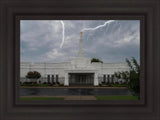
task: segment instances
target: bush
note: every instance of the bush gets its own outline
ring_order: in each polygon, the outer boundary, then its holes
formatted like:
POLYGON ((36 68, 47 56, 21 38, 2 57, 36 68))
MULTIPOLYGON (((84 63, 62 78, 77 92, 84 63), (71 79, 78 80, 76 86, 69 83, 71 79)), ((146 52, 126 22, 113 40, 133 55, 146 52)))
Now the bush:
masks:
POLYGON ((114 82, 112 80, 110 84, 114 84, 114 82))
POLYGON ((32 84, 32 82, 24 82, 23 84, 30 85, 28 84, 32 84))
POLYGON ((35 71, 29 71, 26 76, 26 78, 31 79, 38 79, 42 76, 41 75, 39 72, 35 71))
POLYGON ((65 85, 61 83, 60 85, 59 83, 59 86, 63 86, 65 85))
POLYGON ((20 86, 36 86, 38 85, 34 83, 36 82, 25 82, 20 86))
POLYGON ((56 87, 57 87, 60 85, 58 84, 53 85, 56 87))
POLYGON ((61 84, 58 82, 56 82, 56 84, 61 84))
POLYGON ((51 82, 49 86, 54 86, 55 84, 55 82, 52 83, 51 82))
POLYGON ((56 84, 54 81, 52 84, 56 84))
POLYGON ((105 84, 109 85, 110 84, 109 81, 105 84))
POLYGON ((51 84, 48 86, 53 86, 55 84, 51 84))
POLYGON ((47 84, 47 82, 43 82, 43 84, 47 84))
POLYGON ((123 84, 129 84, 127 82, 123 82, 123 84))
POLYGON ((115 82, 115 84, 119 84, 119 82, 115 82))
POLYGON ((105 84, 105 82, 100 82, 103 84, 105 84))
POLYGON ((94 62, 98 62, 103 63, 103 61, 102 61, 97 58, 93 58, 91 59, 91 63, 94 62))

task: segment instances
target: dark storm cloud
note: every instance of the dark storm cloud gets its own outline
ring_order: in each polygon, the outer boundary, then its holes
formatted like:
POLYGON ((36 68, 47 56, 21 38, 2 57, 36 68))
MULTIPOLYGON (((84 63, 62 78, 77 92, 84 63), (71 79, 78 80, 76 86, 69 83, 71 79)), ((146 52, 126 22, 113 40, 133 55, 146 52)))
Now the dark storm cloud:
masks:
MULTIPOLYGON (((60 45, 62 41, 62 24, 58 21, 46 21, 30 21, 26 20, 21 22, 21 61, 25 61, 36 62, 36 61, 43 62, 61 62, 68 61, 74 57, 76 57, 78 52, 79 46, 79 41, 80 31, 84 28, 92 28, 104 24, 107 20, 83 20, 85 21, 77 20, 64 20, 65 28, 65 40, 61 49, 60 45)), ((140 24, 138 20, 116 20, 116 21, 103 27, 93 31, 87 31, 83 32, 83 45, 85 53, 85 56, 91 58, 96 57, 103 60, 105 62, 125 62, 125 58, 129 58, 134 57, 139 61, 140 43, 140 24)))

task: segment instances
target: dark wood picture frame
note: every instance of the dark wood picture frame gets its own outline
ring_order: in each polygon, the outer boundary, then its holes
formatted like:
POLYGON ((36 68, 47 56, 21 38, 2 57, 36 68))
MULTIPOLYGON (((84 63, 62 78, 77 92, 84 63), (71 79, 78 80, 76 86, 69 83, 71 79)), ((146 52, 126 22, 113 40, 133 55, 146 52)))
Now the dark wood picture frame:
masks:
POLYGON ((160 78, 159 73, 160 69, 160 60, 159 47, 160 43, 159 41, 160 37, 159 33, 160 29, 160 0, 132 0, 134 1, 126 0, 110 0, 106 1, 102 0, 92 0, 94 1, 86 0, 77 1, 69 0, 64 1, 62 0, 35 0, 29 1, 21 0, 1 0, 0 3, 0 120, 44 120, 57 119, 61 120, 72 119, 80 120, 82 119, 86 120, 90 119, 107 120, 113 119, 118 120, 140 120, 144 119, 153 120, 160 120, 160 91, 159 87, 160 83, 160 78), (106 19, 139 19, 141 22, 141 32, 140 36, 141 42, 141 60, 140 58, 141 67, 140 100, 136 101, 113 101, 115 100, 107 101, 51 101, 20 101, 18 95, 19 97, 18 85, 19 87, 20 53, 20 43, 19 36, 20 38, 19 25, 19 20, 24 19, 31 19, 36 19, 106 19))

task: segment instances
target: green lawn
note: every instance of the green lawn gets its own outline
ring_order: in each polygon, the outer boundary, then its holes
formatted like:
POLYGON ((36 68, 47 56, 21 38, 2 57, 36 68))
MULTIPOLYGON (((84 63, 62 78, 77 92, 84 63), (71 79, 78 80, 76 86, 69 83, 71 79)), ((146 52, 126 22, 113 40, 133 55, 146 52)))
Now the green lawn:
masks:
POLYGON ((128 87, 128 85, 126 84, 109 84, 113 87, 128 87))
POLYGON ((64 100, 64 98, 62 97, 20 97, 20 100, 64 100))
POLYGON ((128 87, 128 84, 99 84, 99 86, 106 87, 128 87))
MULTIPOLYGON (((98 99, 96 100, 138 100, 138 96, 124 95, 104 95, 102 96, 94 96, 98 99)), ((20 100, 64 100, 64 98, 62 97, 20 97, 20 100)))
POLYGON ((124 95, 105 95, 103 96, 94 96, 98 99, 96 100, 138 100, 138 96, 124 95))

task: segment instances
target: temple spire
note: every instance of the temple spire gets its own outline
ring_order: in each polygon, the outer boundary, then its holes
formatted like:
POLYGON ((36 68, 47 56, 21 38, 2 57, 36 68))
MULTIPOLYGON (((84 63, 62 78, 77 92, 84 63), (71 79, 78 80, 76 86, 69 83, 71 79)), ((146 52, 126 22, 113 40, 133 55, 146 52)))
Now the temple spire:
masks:
POLYGON ((79 44, 79 48, 78 57, 84 57, 83 46, 82 33, 81 31, 80 33, 80 37, 79 44))

